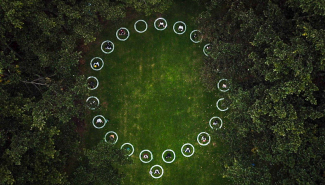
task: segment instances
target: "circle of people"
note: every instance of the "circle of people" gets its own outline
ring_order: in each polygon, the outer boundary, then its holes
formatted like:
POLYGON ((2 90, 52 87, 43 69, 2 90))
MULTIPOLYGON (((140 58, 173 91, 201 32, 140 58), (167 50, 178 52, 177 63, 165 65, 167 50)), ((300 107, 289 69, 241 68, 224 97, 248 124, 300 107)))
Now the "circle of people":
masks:
MULTIPOLYGON (((110 41, 106 41, 103 48, 109 51, 112 51, 114 46, 112 42, 110 41)), ((125 29, 119 29, 118 31, 118 35, 121 36, 128 36, 129 32, 125 29)), ((199 37, 198 33, 200 33, 200 31, 194 31, 193 30, 193 34, 190 35, 190 37, 195 40, 200 38, 199 37)), ((160 20, 158 26, 160 28, 165 28, 167 25, 167 21, 166 23, 162 20, 160 20)), ((169 152, 163 157, 167 160, 169 160, 173 158, 172 154, 169 152)), ((183 24, 179 24, 177 30, 182 33, 185 29, 183 24)), ((101 118, 97 118, 95 124, 100 125, 104 123, 104 122, 101 118)), ((93 63, 93 68, 98 68, 102 65, 97 61, 93 63)), ((108 139, 112 142, 114 142, 115 138, 115 134, 110 134, 108 139)), ((190 153, 192 152, 190 146, 186 146, 184 153, 190 153)), ((151 171, 148 173, 153 174, 160 174, 160 170, 156 168, 153 172, 151 171)), ((204 143, 208 141, 206 136, 202 135, 200 140, 204 143)), ((149 154, 145 152, 142 156, 143 159, 149 159, 149 154)), ((207 51, 211 50, 212 47, 209 43, 204 49, 207 51)), ((92 88, 96 85, 93 81, 89 82, 89 86, 92 88)), ((212 125, 216 126, 218 124, 217 120, 214 120, 212 124, 212 125)), ((227 84, 222 84, 222 88, 227 88, 227 84)), ((95 102, 91 100, 90 104, 95 104, 95 102)), ((129 147, 125 149, 127 150, 128 151, 132 150, 129 147)), ((110 120, 105 120, 106 123, 110 120)))

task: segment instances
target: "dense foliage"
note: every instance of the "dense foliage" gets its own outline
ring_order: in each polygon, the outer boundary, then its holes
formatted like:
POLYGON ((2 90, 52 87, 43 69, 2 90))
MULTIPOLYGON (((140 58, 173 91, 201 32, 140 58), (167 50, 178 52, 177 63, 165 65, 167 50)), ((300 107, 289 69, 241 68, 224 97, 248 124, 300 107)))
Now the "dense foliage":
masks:
POLYGON ((34 0, 30 1, 0 1, 0 8, 1 23, 0 28, 1 39, 0 86, 1 121, 0 130, 0 184, 67 184, 67 174, 65 170, 68 164, 68 159, 80 153, 79 148, 79 138, 76 132, 75 120, 82 120, 84 109, 83 102, 87 93, 85 85, 85 78, 78 73, 78 63, 82 53, 76 49, 77 44, 88 43, 95 40, 95 34, 100 27, 98 16, 112 20, 125 16, 121 6, 112 4, 105 1, 94 1, 91 5, 82 1, 45 1, 34 0), (106 9, 101 8, 104 3, 106 9))
POLYGON ((147 16, 152 14, 153 13, 160 13, 165 11, 172 5, 173 1, 174 0, 120 0, 120 1, 125 3, 126 4, 130 7, 134 8, 136 11, 141 12, 146 14, 147 16))
POLYGON ((102 141, 93 149, 85 151, 85 158, 79 161, 82 165, 79 166, 73 176, 71 177, 73 184, 83 185, 100 184, 121 184, 121 179, 123 179, 124 175, 123 173, 119 173, 118 168, 115 167, 119 165, 131 164, 131 160, 125 157, 126 153, 124 150, 116 149, 118 148, 112 147, 115 145, 108 144, 102 141))
POLYGON ((224 129, 217 131, 217 135, 229 146, 229 152, 224 158, 225 176, 230 178, 237 184, 320 184, 325 183, 325 119, 324 115, 325 101, 325 7, 324 2, 319 0, 315 1, 289 0, 285 1, 275 0, 213 0, 204 2, 207 6, 207 11, 203 12, 198 20, 206 38, 213 45, 210 58, 206 60, 204 69, 205 81, 210 90, 215 88, 219 77, 231 79, 231 90, 226 94, 231 110, 227 115, 224 129))
MULTIPOLYGON (((76 161, 70 159, 82 155, 79 136, 76 131, 83 121, 85 109, 83 103, 88 92, 85 83, 85 78, 79 71, 79 65, 82 54, 82 48, 89 43, 95 41, 96 35, 100 32, 104 22, 115 21, 125 17, 125 7, 136 8, 134 3, 130 2, 99 0, 64 0, 1 0, 0 5, 0 88, 0 184, 70 184, 68 176, 71 170, 69 161, 76 161)), ((159 1, 148 1, 146 13, 155 12, 151 6, 156 5, 159 1)), ((120 177, 117 173, 105 174, 106 180, 112 178, 117 182, 120 177)), ((84 157, 92 161, 91 152, 84 157)), ((113 161, 108 156, 108 165, 113 161)), ((119 151, 112 150, 111 153, 119 153, 119 151)), ((106 185, 112 183, 111 181, 106 181, 106 185)), ((117 168, 111 168, 115 172, 117 168)), ((119 160, 124 160, 122 156, 119 160)))

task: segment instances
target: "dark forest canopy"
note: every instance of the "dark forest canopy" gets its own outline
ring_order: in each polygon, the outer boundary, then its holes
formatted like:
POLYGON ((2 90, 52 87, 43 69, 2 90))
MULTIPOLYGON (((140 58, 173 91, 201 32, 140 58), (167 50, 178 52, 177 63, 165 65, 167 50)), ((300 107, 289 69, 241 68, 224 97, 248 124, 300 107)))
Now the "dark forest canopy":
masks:
POLYGON ((237 184, 325 184, 325 120, 324 116, 325 104, 325 12, 325 5, 323 0, 313 1, 291 0, 286 1, 238 0, 214 0, 205 2, 208 8, 197 20, 212 46, 211 57, 205 61, 204 73, 205 77, 205 82, 210 90, 215 88, 219 76, 225 77, 232 80, 231 89, 227 95, 231 110, 228 114, 225 129, 219 130, 217 134, 229 147, 229 152, 224 158, 225 176, 231 178, 237 184))

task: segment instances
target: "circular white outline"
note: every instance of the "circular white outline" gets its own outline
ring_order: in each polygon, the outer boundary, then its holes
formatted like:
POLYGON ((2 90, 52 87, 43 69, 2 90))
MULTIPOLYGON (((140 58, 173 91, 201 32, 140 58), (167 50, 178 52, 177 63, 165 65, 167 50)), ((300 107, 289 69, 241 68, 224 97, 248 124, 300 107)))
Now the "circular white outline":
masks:
POLYGON ((176 34, 181 35, 185 33, 186 31, 186 24, 182 21, 179 21, 175 22, 173 26, 173 30, 176 34), (175 27, 177 23, 179 23, 184 24, 184 28, 183 32, 177 32, 175 29, 175 27))
POLYGON ((130 32, 127 28, 123 27, 119 28, 116 32, 116 35, 117 39, 121 41, 125 41, 129 38, 130 34, 130 32), (118 33, 120 30, 121 30, 124 29, 127 31, 127 37, 124 39, 119 38, 118 33))
POLYGON ((116 143, 118 140, 118 136, 116 132, 112 131, 108 131, 105 135, 104 139, 105 141, 106 142, 107 142, 106 138, 109 133, 112 133, 116 135, 116 139, 114 143, 111 144, 116 144, 116 143))
POLYGON ((174 151, 170 149, 166 149, 162 154, 162 158, 165 163, 171 163, 175 161, 176 157, 176 155, 174 151), (174 157, 175 158, 171 161, 166 161, 164 158, 164 153, 168 151, 171 151, 173 153, 174 157))
POLYGON ((197 142, 202 146, 206 146, 210 143, 211 139, 211 136, 206 132, 202 132, 198 134, 197 138, 197 142), (208 135, 209 139, 207 143, 203 144, 199 141, 199 137, 201 134, 205 134, 208 135))
POLYGON ((91 96, 87 98, 86 102, 87 104, 87 101, 91 98, 95 98, 98 102, 98 103, 97 107, 93 108, 92 108, 87 105, 90 110, 94 110, 99 106, 100 102, 98 98, 94 96, 91 96))
POLYGON ((89 76, 86 81, 87 81, 91 78, 94 78, 95 79, 97 83, 96 87, 92 88, 86 87, 90 90, 94 90, 98 88, 99 84, 99 83, 98 79, 94 76, 89 76))
POLYGON ((130 145, 132 147, 132 151, 131 154, 127 155, 130 156, 134 153, 134 146, 130 143, 123 143, 125 144, 121 145, 121 149, 122 149, 124 145, 130 145))
POLYGON ((225 100, 224 99, 224 98, 220 98, 216 103, 216 107, 217 107, 219 111, 227 111, 229 107, 228 107, 225 109, 220 109, 218 105, 219 101, 225 100))
POLYGON ((182 155, 186 157, 190 157, 195 153, 195 149, 193 145, 190 143, 185 143, 187 144, 183 144, 182 148, 181 146, 181 151, 182 155), (193 151, 193 153, 189 155, 185 155, 183 151, 183 149, 186 145, 190 145, 192 147, 193 151))
POLYGON ((154 26, 157 30, 162 31, 166 29, 168 25, 167 22, 167 20, 161 17, 162 18, 157 18, 154 22, 154 26), (159 20, 161 20, 165 21, 166 25, 164 28, 160 29, 156 26, 156 22, 159 20))
POLYGON ((151 167, 149 172, 153 171, 151 170, 155 167, 159 167, 162 171, 161 175, 157 177, 153 176, 152 173, 149 174, 153 177, 153 178, 158 179, 162 177, 164 173, 164 168, 163 170, 162 166, 158 165, 155 165, 151 167))
POLYGON ((139 155, 139 157, 140 161, 144 163, 148 163, 152 161, 153 160, 153 156, 151 151, 147 149, 143 150, 142 150, 139 155), (143 152, 149 152, 151 157, 152 158, 148 161, 146 161, 142 160, 142 157, 141 156, 143 152))
POLYGON ((106 124, 107 122, 104 116, 100 115, 96 115, 96 116, 95 115, 92 121, 93 126, 98 129, 99 129, 103 128, 106 124), (104 119, 104 123, 103 126, 99 127, 95 125, 95 118, 98 117, 100 117, 104 119))
POLYGON ((136 32, 141 33, 143 33, 147 30, 148 26, 147 22, 143 20, 137 20, 134 24, 134 28, 136 32), (145 30, 141 31, 140 31, 136 28, 136 24, 139 22, 144 22, 146 26, 145 30))
POLYGON ((229 88, 226 90, 224 90, 220 89, 220 85, 219 85, 221 81, 225 81, 223 80, 228 81, 228 79, 222 79, 220 80, 219 81, 217 85, 217 87, 221 92, 225 92, 229 91, 230 88, 229 88))
POLYGON ((99 57, 95 57, 91 60, 90 65, 93 70, 98 71, 102 69, 104 65, 104 62, 102 58, 99 57), (92 66, 93 59, 94 61, 95 59, 99 59, 102 63, 102 66, 100 68, 96 69, 92 66))
POLYGON ((205 56, 210 56, 206 53, 205 48, 208 46, 212 44, 206 44, 203 48, 203 52, 205 56))
POLYGON ((203 37, 200 37, 202 38, 198 41, 194 41, 192 38, 192 34, 196 31, 201 33, 201 31, 199 30, 193 30, 190 34, 190 40, 195 43, 198 43, 202 42, 203 37))
POLYGON ((101 49, 103 53, 108 54, 112 53, 114 51, 115 47, 113 42, 109 40, 105 40, 107 41, 103 41, 101 45, 101 49), (108 52, 103 49, 103 44, 107 42, 111 42, 112 44, 112 50, 108 52))
POLYGON ((212 117, 209 121, 210 128, 214 129, 215 128, 211 125, 211 121, 214 119, 219 119, 221 123, 221 126, 220 127, 215 129, 215 130, 220 129, 222 128, 223 122, 221 118, 217 116, 213 116, 215 117, 212 117))

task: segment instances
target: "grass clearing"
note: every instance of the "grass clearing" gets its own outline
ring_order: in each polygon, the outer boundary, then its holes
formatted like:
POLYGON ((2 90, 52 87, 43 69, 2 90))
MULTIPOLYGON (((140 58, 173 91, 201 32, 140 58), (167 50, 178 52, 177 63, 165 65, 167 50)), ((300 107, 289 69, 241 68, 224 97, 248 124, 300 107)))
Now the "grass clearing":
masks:
POLYGON ((216 140, 209 124, 210 118, 214 116, 222 117, 223 113, 216 109, 216 101, 223 96, 221 92, 207 93, 200 80, 200 72, 204 57, 202 51, 203 43, 195 44, 189 40, 189 33, 195 29, 191 16, 187 15, 181 8, 183 4, 179 4, 163 16, 168 22, 167 30, 159 31, 154 28, 153 23, 156 17, 139 17, 123 22, 123 25, 110 25, 99 37, 99 42, 92 45, 87 60, 86 66, 92 58, 98 56, 104 60, 106 66, 100 71, 88 70, 88 76, 97 76, 100 86, 90 94, 96 96, 100 99, 101 104, 99 109, 89 112, 88 125, 88 131, 86 135, 86 146, 90 148, 98 143, 108 131, 115 131, 119 137, 116 147, 120 147, 124 143, 130 143, 134 146, 135 151, 131 158, 135 161, 132 165, 122 167, 121 170, 127 174, 124 184, 146 185, 151 184, 226 184, 228 180, 221 178, 221 158, 217 157, 224 151, 224 146, 216 140), (103 115, 111 121, 102 129, 95 129, 91 124, 92 117, 98 114, 103 115), (127 27, 131 33, 129 39, 125 41, 118 41, 114 34, 119 27, 127 27), (208 132, 211 136, 211 143, 207 146, 200 146, 195 139, 200 132, 208 132), (103 40, 110 40, 114 42, 115 48, 114 52, 110 54, 101 53, 100 45, 103 40), (182 155, 180 149, 184 143, 190 143, 195 146, 195 154, 191 157, 187 158, 182 155), (156 164, 161 165, 164 169, 164 175, 159 179, 153 179, 149 173, 149 169, 156 164), (172 28, 174 23, 180 20, 187 24, 187 29, 184 35, 178 35, 174 33, 172 28), (142 163, 139 159, 139 153, 145 149, 151 150, 154 158, 149 164, 142 163), (132 26, 139 19, 144 19, 148 24, 148 30, 144 33, 137 33, 132 26), (176 160, 170 164, 163 162, 161 155, 167 149, 172 149, 176 155, 176 160))

